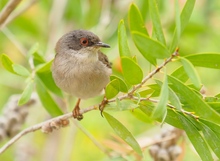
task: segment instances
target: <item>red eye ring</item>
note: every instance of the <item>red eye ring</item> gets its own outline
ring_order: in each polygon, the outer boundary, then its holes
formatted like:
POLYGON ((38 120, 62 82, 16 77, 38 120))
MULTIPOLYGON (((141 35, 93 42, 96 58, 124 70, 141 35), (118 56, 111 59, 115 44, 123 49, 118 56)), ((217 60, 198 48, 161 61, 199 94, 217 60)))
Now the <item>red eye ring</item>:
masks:
POLYGON ((80 40, 80 44, 84 46, 87 46, 88 44, 88 39, 86 38, 81 38, 80 40))

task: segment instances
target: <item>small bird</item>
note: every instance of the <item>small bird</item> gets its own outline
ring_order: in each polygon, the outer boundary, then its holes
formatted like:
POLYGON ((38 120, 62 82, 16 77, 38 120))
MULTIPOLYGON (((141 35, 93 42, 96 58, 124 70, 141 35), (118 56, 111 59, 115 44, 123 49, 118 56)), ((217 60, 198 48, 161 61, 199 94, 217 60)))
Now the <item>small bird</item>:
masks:
POLYGON ((74 30, 62 36, 58 41, 55 48, 56 54, 54 61, 52 65, 52 74, 55 82, 58 87, 64 91, 78 98, 78 100, 73 111, 73 117, 80 120, 84 117, 80 113, 80 109, 79 105, 81 99, 87 99, 101 94, 106 86, 109 82, 111 73, 112 73, 111 64, 109 61, 107 56, 103 54, 100 50, 101 47, 106 48, 110 48, 110 46, 100 41, 99 37, 93 33, 89 31, 83 30, 74 30))

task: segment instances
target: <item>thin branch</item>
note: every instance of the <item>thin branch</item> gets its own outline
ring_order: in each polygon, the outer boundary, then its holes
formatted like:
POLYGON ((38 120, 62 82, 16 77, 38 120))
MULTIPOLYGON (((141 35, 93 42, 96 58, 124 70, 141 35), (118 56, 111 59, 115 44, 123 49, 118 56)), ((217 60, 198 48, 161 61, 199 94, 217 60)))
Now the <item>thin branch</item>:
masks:
MULTIPOLYGON (((51 119, 41 123, 35 125, 25 129, 19 133, 10 140, 1 148, 0 149, 0 154, 1 154, 8 148, 23 136, 26 134, 42 129, 45 132, 50 132, 54 129, 58 129, 60 125, 58 123, 63 120, 67 122, 68 119, 72 118, 72 112, 71 112, 51 119), (46 128, 50 127, 49 128, 49 129, 46 128)), ((176 56, 178 55, 178 50, 176 50, 176 51, 171 57, 166 60, 158 67, 146 76, 140 84, 136 86, 127 94, 123 96, 117 98, 117 99, 122 100, 127 98, 131 98, 135 99, 135 96, 134 98, 133 94, 137 89, 141 88, 144 83, 151 78, 158 72, 168 63, 176 56)), ((93 106, 83 109, 80 110, 80 114, 83 114, 92 110, 94 110, 98 108, 101 104, 93 106)), ((107 102, 114 102, 116 101, 116 97, 115 99, 110 100, 107 102)), ((143 99, 148 99, 149 101, 149 98, 145 98, 143 99)), ((152 99, 151 101, 153 101, 152 99)))
POLYGON ((22 0, 10 0, 2 10, 0 13, 0 29, 2 25, 5 21, 6 21, 8 17, 11 13, 18 5, 21 1, 22 0))
POLYGON ((5 19, 4 23, 0 24, 0 29, 1 29, 5 27, 16 18, 22 14, 26 11, 34 4, 39 0, 29 0, 31 1, 27 1, 29 2, 24 5, 26 6, 23 6, 20 10, 16 12, 16 11, 10 14, 6 20, 5 19))
MULTIPOLYGON (((73 117, 72 114, 72 112, 65 114, 48 120, 43 122, 30 127, 25 129, 16 135, 11 139, 2 147, 0 149, 0 154, 1 154, 13 144, 17 141, 23 136, 31 132, 34 132, 41 129, 46 125, 51 124, 49 123, 57 122, 59 120, 67 120, 73 117)), ((80 110, 80 114, 83 114, 92 110, 94 110, 97 108, 94 106, 93 106, 83 109, 80 110)))

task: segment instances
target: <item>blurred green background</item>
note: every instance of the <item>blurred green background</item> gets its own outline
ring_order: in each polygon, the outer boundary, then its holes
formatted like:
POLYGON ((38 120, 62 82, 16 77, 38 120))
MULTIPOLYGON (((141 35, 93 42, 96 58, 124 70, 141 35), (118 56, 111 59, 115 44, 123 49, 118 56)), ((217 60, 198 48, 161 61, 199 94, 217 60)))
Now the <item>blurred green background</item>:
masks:
MULTIPOLYGON (((54 57, 54 48, 57 40, 64 34, 69 31, 76 29, 84 29, 92 31, 99 36, 102 41, 111 45, 111 49, 107 49, 103 50, 113 64, 113 71, 116 74, 121 72, 117 40, 117 28, 120 20, 124 18, 127 27, 127 14, 130 4, 133 2, 139 6, 146 23, 147 28, 151 33, 152 27, 147 8, 147 0, 61 0, 49 0, 39 1, 35 0, 30 7, 0 30, 0 54, 5 53, 16 63, 28 67, 28 63, 26 57, 27 51, 38 41, 40 53, 49 61, 54 57)), ((89 160, 110 160, 81 130, 84 129, 103 145, 109 147, 105 142, 113 139, 115 135, 112 129, 100 115, 99 111, 93 111, 86 114, 84 120, 78 123, 73 123, 68 127, 47 135, 40 132, 36 132, 23 137, 19 142, 14 145, 0 157, 1 160, 21 160, 24 152, 28 161, 45 161, 52 160, 56 161, 67 160, 89 160)), ((196 2, 195 8, 189 23, 181 38, 179 46, 180 50, 180 55, 185 55, 202 52, 220 52, 220 1, 201 0, 196 2)), ((22 93, 25 86, 25 80, 9 73, 0 65, 0 112, 10 95, 22 93)), ((114 117, 121 121, 135 136, 142 136, 151 137, 160 129, 154 124, 147 124, 135 118, 130 111, 114 112, 114 117)), ((174 0, 158 0, 161 19, 164 33, 168 44, 171 40, 174 28, 175 22, 174 0)), ((215 95, 220 93, 220 71, 212 69, 197 68, 206 90, 206 95, 215 95)), ((49 117, 47 113, 39 102, 35 107, 31 108, 26 122, 24 127, 30 126, 43 121, 49 117)), ((128 32, 128 41, 132 54, 137 56, 140 64, 146 75, 149 71, 149 64, 141 57, 130 38, 130 34, 128 32)), ((23 0, 13 13, 15 15, 24 9, 31 1, 23 0)), ((86 107, 100 101, 102 96, 82 102, 82 106, 86 107)), ((187 149, 185 156, 185 160, 190 160, 193 156, 195 160, 200 160, 193 151, 187 149)), ((176 69, 176 65, 169 64, 167 70, 171 72, 176 69)), ((0 0, 0 10, 4 7, 8 0, 0 0)), ((146 157, 142 160, 149 160, 147 148, 144 153, 146 157)), ((179 0, 181 9, 186 0, 179 0)), ((130 160, 134 159, 130 156, 130 160)))

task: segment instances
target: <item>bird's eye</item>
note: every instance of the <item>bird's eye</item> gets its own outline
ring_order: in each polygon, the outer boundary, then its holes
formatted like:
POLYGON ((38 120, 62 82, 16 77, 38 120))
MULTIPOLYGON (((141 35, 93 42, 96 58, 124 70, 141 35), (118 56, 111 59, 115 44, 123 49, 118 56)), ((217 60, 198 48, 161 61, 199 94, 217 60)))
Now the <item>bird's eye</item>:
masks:
POLYGON ((87 46, 88 44, 88 39, 86 38, 81 38, 80 40, 80 44, 84 46, 87 46))

